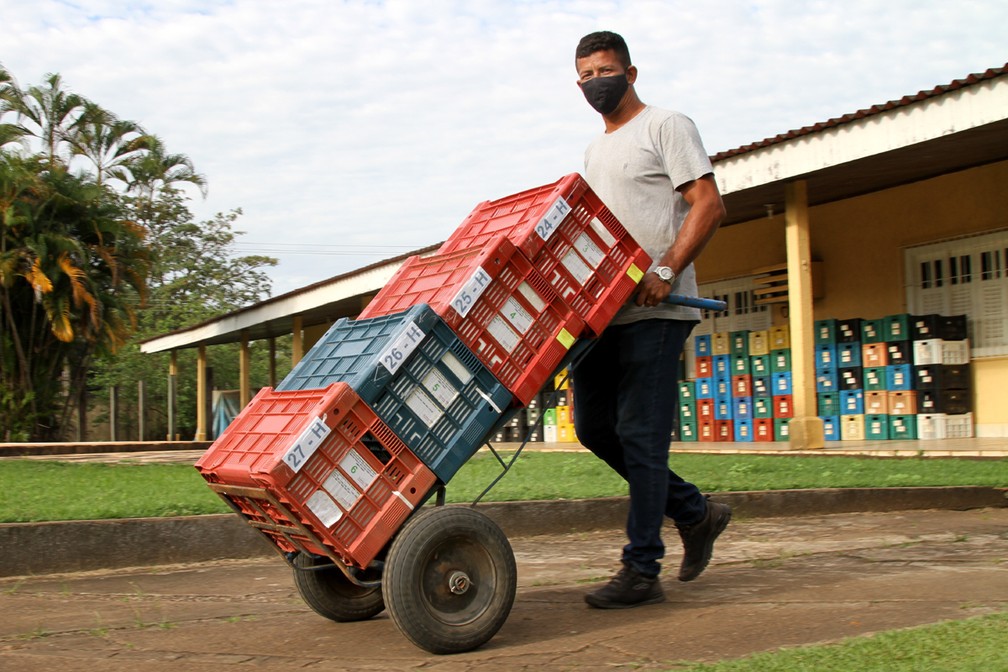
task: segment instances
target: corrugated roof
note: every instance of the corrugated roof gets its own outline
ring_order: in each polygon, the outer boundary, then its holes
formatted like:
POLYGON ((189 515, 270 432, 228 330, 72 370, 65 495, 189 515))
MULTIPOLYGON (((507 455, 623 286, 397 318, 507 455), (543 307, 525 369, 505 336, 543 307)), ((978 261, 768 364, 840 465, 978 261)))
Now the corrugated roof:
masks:
POLYGON ((971 74, 964 78, 954 80, 946 85, 941 85, 909 95, 838 117, 790 131, 730 150, 721 151, 710 158, 714 162, 736 156, 841 125, 912 104, 1008 74, 1008 63, 1001 67, 989 69, 981 73, 971 74))

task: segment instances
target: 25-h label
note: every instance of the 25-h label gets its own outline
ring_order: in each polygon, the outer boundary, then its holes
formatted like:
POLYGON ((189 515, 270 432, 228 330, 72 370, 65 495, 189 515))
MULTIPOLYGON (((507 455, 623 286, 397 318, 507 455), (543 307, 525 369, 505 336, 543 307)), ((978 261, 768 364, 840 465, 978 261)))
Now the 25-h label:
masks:
POLYGON ((464 318, 472 308, 480 296, 490 284, 491 277, 482 267, 478 267, 471 277, 459 291, 453 299, 451 304, 454 309, 460 316, 464 318))

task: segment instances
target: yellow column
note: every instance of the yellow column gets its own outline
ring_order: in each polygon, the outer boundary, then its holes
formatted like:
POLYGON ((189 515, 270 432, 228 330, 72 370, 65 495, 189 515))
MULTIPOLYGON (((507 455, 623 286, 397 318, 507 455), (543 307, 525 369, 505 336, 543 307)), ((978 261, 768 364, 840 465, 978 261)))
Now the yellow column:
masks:
POLYGON ((785 227, 788 279, 788 300, 792 369, 793 408, 794 416, 789 425, 789 443, 793 450, 824 448, 823 422, 817 415, 814 358, 814 326, 812 292, 812 272, 807 191, 807 184, 803 179, 785 185, 785 227))
POLYGON ((178 373, 177 354, 176 350, 170 352, 167 408, 167 440, 172 441, 176 440, 176 412, 177 390, 177 377, 178 373))
POLYGON ((240 407, 243 409, 249 402, 251 398, 250 389, 250 352, 249 341, 247 331, 243 331, 241 335, 239 360, 239 374, 240 378, 239 383, 240 407))
POLYGON ((276 387, 276 342, 275 337, 270 337, 268 340, 269 353, 268 374, 269 381, 268 383, 269 387, 274 388, 276 387))
POLYGON ((208 421, 206 409, 208 395, 206 375, 207 373, 207 358, 206 347, 203 343, 198 346, 197 371, 197 393, 196 426, 195 441, 203 441, 207 440, 208 432, 207 434, 208 421))
POLYGON ((293 337, 292 342, 292 365, 296 365, 304 355, 303 326, 301 316, 294 316, 293 319, 292 333, 293 337))

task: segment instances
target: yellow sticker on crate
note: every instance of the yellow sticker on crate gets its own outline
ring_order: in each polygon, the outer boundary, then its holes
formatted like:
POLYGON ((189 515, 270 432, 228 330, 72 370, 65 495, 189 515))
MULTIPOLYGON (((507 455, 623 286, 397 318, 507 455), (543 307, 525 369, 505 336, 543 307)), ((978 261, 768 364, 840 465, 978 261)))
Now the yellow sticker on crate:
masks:
POLYGON ((576 340, 574 336, 567 331, 566 328, 562 328, 557 335, 556 338, 566 349, 570 349, 576 340))
POLYGON ((635 283, 639 283, 642 278, 644 274, 641 270, 635 263, 631 263, 626 272, 627 275, 632 278, 635 283))

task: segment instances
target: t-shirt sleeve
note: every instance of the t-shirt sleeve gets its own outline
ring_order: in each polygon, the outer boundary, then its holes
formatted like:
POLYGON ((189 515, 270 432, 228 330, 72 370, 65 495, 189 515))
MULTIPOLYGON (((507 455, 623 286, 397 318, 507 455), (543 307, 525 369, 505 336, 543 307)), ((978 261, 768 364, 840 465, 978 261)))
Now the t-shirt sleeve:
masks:
POLYGON ((680 113, 673 113, 661 123, 659 136, 660 142, 660 151, 667 173, 672 181, 673 187, 677 189, 683 185, 713 172, 713 168, 698 131, 693 121, 688 117, 680 113))

